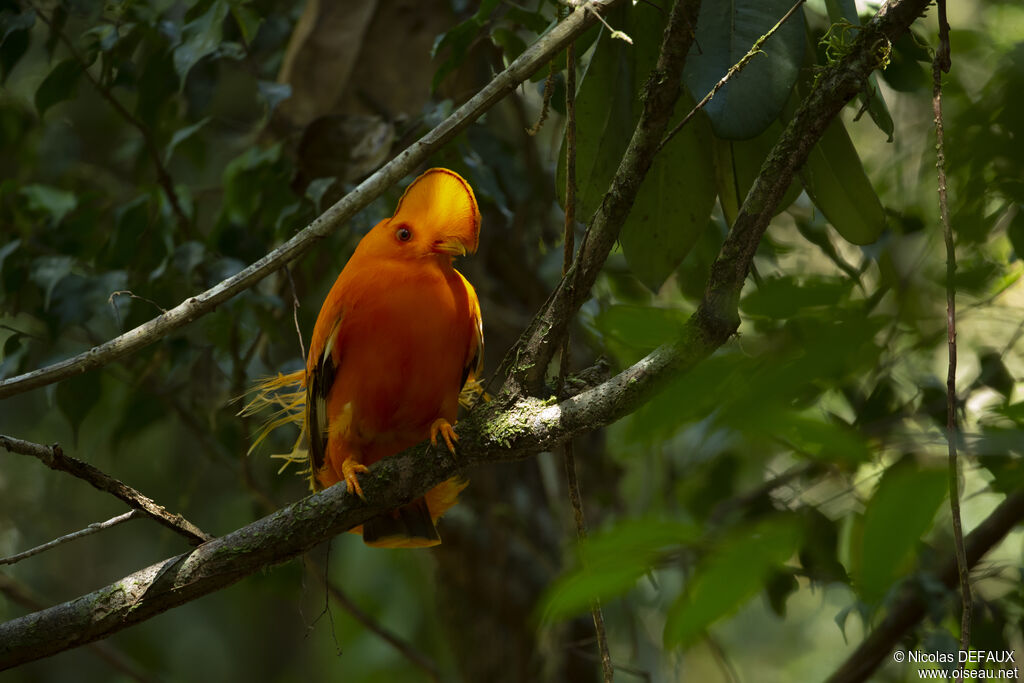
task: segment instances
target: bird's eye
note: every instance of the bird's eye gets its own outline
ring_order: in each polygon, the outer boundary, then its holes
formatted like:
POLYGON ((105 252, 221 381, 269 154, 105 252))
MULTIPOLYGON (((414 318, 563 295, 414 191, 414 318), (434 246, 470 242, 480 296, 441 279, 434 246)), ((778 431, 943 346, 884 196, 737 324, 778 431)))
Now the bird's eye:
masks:
POLYGON ((395 234, 397 238, 401 241, 406 242, 410 240, 412 236, 412 234, 408 227, 403 226, 398 228, 395 234))

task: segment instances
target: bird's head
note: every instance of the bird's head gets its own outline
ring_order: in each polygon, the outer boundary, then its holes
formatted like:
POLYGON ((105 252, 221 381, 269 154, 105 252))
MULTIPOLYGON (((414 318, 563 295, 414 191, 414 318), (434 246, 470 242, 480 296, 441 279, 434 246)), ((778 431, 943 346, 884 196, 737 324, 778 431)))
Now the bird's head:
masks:
POLYGON ((434 168, 423 173, 406 189, 392 217, 378 224, 364 239, 372 241, 373 251, 378 254, 401 258, 441 257, 450 263, 451 258, 476 252, 481 218, 474 194, 468 183, 455 172, 441 168, 434 168))

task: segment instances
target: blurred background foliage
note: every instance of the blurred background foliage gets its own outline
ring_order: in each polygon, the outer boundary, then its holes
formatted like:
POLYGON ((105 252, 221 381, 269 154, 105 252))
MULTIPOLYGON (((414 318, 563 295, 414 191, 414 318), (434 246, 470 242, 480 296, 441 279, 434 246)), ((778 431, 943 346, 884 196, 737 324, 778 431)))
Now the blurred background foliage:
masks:
MULTIPOLYGON (((886 611, 900 579, 921 580, 951 548, 945 474, 945 268, 935 189, 929 62, 937 24, 931 14, 895 44, 874 86, 830 128, 779 208, 742 297, 740 335, 629 418, 578 441, 577 454, 592 540, 577 549, 558 455, 474 469, 462 503, 443 522, 444 545, 429 551, 373 551, 348 534, 313 554, 113 636, 105 659, 84 648, 22 667, 5 681, 196 680, 349 681, 441 680, 597 680, 589 602, 602 597, 618 680, 786 681, 823 679, 886 611), (418 656, 406 656, 344 608, 345 598, 418 656)), ((359 0, 344 3, 238 0, 89 2, 1 0, 0 19, 0 376, 13 376, 67 357, 124 332, 235 273, 283 241, 462 102, 551 25, 560 9, 554 2, 359 0)), ((362 233, 393 209, 398 186, 304 258, 184 329, 111 366, 3 401, 0 433, 63 446, 215 534, 226 533, 306 493, 303 479, 278 475, 268 453, 289 450, 291 434, 246 458, 256 422, 236 417, 237 399, 257 377, 303 366, 292 308, 307 339, 320 303, 362 233)), ((945 81, 948 170, 958 253, 960 419, 963 425, 965 528, 973 528, 1007 493, 1024 487, 1023 289, 1024 217, 1024 9, 1016 2, 974 0, 950 5, 954 69, 945 81)), ((621 368, 673 336, 700 298, 711 262, 763 160, 822 66, 843 53, 868 7, 845 0, 808 1, 754 60, 660 155, 573 335, 578 366, 602 356, 621 368)), ((463 173, 476 190, 485 217, 480 253, 460 265, 481 295, 491 369, 547 296, 561 270, 565 54, 430 160, 463 173), (547 79, 551 113, 535 137, 526 132, 538 119, 547 79)), ((578 40, 579 214, 585 221, 600 202, 640 110, 638 93, 655 58, 667 6, 643 3, 617 9, 608 20, 635 40, 632 47, 595 28, 578 40)), ((0 620, 76 596, 184 549, 181 539, 146 521, 136 521, 3 569, 0 620)), ((121 504, 26 457, 0 455, 0 557, 121 513, 121 504)), ((677 120, 789 7, 789 1, 704 2, 677 120)), ((1016 531, 975 571, 974 647, 1023 651, 1022 533, 1016 531)), ((960 603, 935 586, 928 616, 902 647, 955 649, 960 603)), ((913 674, 889 663, 876 680, 901 681, 913 674)))

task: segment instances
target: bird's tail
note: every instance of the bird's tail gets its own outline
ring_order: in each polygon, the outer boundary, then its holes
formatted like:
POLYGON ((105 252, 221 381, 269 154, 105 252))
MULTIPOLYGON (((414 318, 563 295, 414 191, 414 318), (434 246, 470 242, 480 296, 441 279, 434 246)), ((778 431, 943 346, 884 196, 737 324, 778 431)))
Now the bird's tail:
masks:
POLYGON ((306 402, 305 371, 300 370, 286 375, 280 374, 259 380, 245 396, 247 401, 237 415, 242 416, 251 416, 269 409, 272 413, 260 427, 249 449, 249 455, 274 431, 287 424, 298 424, 300 433, 290 453, 273 455, 270 457, 284 460, 279 472, 283 472, 291 463, 304 467, 299 474, 312 476, 309 466, 308 441, 305 431, 305 406, 306 402))
MULTIPOLYGON (((441 540, 435 525, 436 520, 457 502, 458 494, 469 484, 466 480, 456 477, 443 482, 429 491, 425 496, 399 508, 381 514, 369 520, 362 525, 362 534, 365 544, 375 547, 396 548, 418 548, 429 547, 440 544, 441 540)), ((360 528, 356 528, 351 531, 358 533, 360 528)))

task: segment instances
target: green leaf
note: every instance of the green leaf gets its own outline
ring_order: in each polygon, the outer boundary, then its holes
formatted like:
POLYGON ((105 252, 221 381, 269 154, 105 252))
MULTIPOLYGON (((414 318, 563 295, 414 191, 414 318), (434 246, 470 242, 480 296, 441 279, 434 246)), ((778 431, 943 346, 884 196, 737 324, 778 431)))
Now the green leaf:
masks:
POLYGON ((59 4, 51 12, 48 29, 49 29, 48 36, 45 45, 48 59, 52 59, 60 39, 61 34, 65 28, 68 16, 68 11, 63 5, 59 4))
POLYGON ((38 184, 33 184, 21 188, 20 193, 28 199, 28 208, 33 211, 49 215, 53 225, 58 225, 68 213, 74 210, 77 205, 77 198, 73 193, 49 186, 38 184))
POLYGON ((263 20, 259 13, 249 8, 237 3, 233 3, 230 9, 231 13, 237 24, 242 37, 246 44, 251 44, 256 37, 263 20))
POLYGON ((1015 212, 1006 229, 1007 236, 1012 246, 1017 259, 1024 260, 1024 205, 1018 204, 1012 210, 1015 212))
MULTIPOLYGON (((743 139, 755 136, 765 130, 778 116, 787 100, 798 75, 806 46, 804 18, 802 8, 786 21, 739 74, 722 87, 705 108, 716 136, 729 139, 743 139)), ((734 0, 730 2, 706 2, 701 4, 695 40, 685 66, 684 81, 694 97, 703 97, 750 49, 759 38, 765 34, 783 17, 793 4, 790 0, 734 0)))
POLYGON ((914 549, 921 538, 931 528, 936 512, 947 494, 947 473, 941 469, 922 469, 907 459, 891 467, 882 478, 864 513, 860 556, 854 573, 856 585, 862 598, 869 603, 878 603, 898 577, 907 570, 914 549))
POLYGON ((777 277, 767 278, 741 300, 740 307, 745 315, 777 320, 790 318, 800 313, 805 313, 810 309, 826 309, 848 299, 854 285, 850 280, 831 277, 812 276, 800 279, 792 277, 777 277))
POLYGON ((221 46, 223 23, 230 8, 225 0, 215 0, 198 16, 185 25, 182 30, 182 43, 175 48, 173 55, 174 67, 179 79, 179 83, 183 86, 186 78, 191 68, 204 57, 216 51, 221 46))
POLYGON ((659 557, 668 549, 692 543, 698 538, 698 530, 693 525, 652 519, 634 519, 621 522, 610 529, 594 534, 581 545, 578 566, 554 583, 540 602, 543 619, 553 621, 570 617, 587 610, 594 600, 604 600, 626 593, 635 585, 636 581, 651 570, 659 557))
POLYGON ((210 121, 210 117, 205 117, 195 123, 179 129, 173 134, 165 150, 165 164, 170 162, 175 148, 182 142, 186 140, 197 132, 202 128, 210 121))
POLYGON ((41 117, 45 114, 46 110, 56 104, 72 97, 74 90, 83 71, 81 64, 74 58, 68 58, 55 66, 39 86, 35 94, 35 105, 41 117))
MULTIPOLYGON (((862 103, 866 103, 868 112, 874 122, 887 136, 889 142, 893 141, 894 124, 886 103, 879 89, 876 74, 872 73, 869 77, 868 86, 865 92, 860 93, 859 98, 862 103)), ((860 20, 854 0, 826 0, 826 8, 830 22, 836 23, 844 20, 855 26, 860 26, 860 20)))
POLYGON ((737 609, 759 591, 771 577, 795 552, 800 538, 800 527, 796 518, 780 516, 762 522, 751 528, 745 528, 731 534, 700 565, 683 593, 668 610, 664 633, 665 647, 672 647, 689 643, 701 635, 713 622, 737 609))
POLYGON ((473 16, 457 25, 445 33, 437 36, 431 50, 431 56, 435 58, 446 49, 450 50, 449 55, 436 71, 431 84, 431 92, 434 92, 447 75, 462 64, 469 49, 498 4, 498 0, 482 0, 479 8, 473 16))
MULTIPOLYGON (((774 120, 761 134, 746 140, 728 140, 717 138, 713 141, 715 177, 717 192, 724 216, 729 226, 734 223, 739 209, 758 175, 762 165, 783 131, 781 123, 774 120)), ((799 195, 802 189, 798 180, 794 179, 775 209, 775 215, 787 209, 799 195)))
POLYGON ((4 262, 9 255, 18 249, 21 244, 21 239, 15 239, 0 246, 0 273, 2 273, 4 262))
POLYGON ((34 10, 30 9, 18 14, 12 14, 4 13, 0 14, 0 83, 5 83, 11 71, 28 49, 30 41, 30 29, 34 26, 36 16, 34 10))
POLYGON ((1024 431, 1024 403, 1018 403, 1011 406, 1002 408, 998 411, 1016 422, 1018 426, 1010 427, 986 426, 982 428, 980 435, 972 442, 972 452, 977 453, 978 463, 992 473, 991 489, 1009 495, 1024 487, 1024 431))
POLYGON ((836 118, 830 124, 817 144, 811 151, 807 161, 800 174, 808 195, 842 237, 853 244, 864 245, 875 241, 886 227, 886 215, 878 196, 864 170, 856 150, 840 119, 836 118))
POLYGON ((279 104, 290 97, 292 93, 291 85, 286 83, 279 83, 260 79, 257 83, 258 90, 260 95, 266 103, 268 108, 268 113, 273 112, 279 104))
POLYGON ((1002 395, 1005 399, 1009 400, 1016 384, 1016 380, 1003 362, 1002 354, 993 350, 989 350, 979 353, 980 373, 975 383, 989 387, 1002 395))
POLYGON ((99 400, 101 393, 100 381, 101 373, 97 372, 85 372, 62 381, 56 386, 56 402, 58 407, 71 424, 74 441, 77 445, 79 429, 89 412, 99 400))
POLYGON ((676 308, 662 308, 650 306, 616 305, 603 310, 595 319, 595 326, 605 336, 605 340, 638 352, 647 352, 664 343, 677 338, 687 317, 686 313, 676 308))
POLYGON ((70 274, 74 261, 70 256, 43 256, 34 260, 30 275, 31 280, 44 290, 44 308, 49 308, 51 296, 56 285, 63 279, 70 274))
MULTIPOLYGON (((656 62, 664 21, 662 14, 653 6, 623 6, 609 15, 609 23, 633 38, 632 46, 603 32, 577 92, 577 217, 588 221, 603 199, 642 110, 639 91, 656 62)), ((619 236, 626 259, 633 273, 649 288, 655 291, 680 264, 705 229, 715 198, 714 180, 705 170, 711 162, 711 137, 704 117, 697 117, 657 156, 638 193, 637 198, 619 236)), ((565 172, 565 141, 563 136, 556 182, 560 200, 564 206, 565 172)), ((679 120, 690 110, 688 97, 682 99, 675 118, 679 120)))

